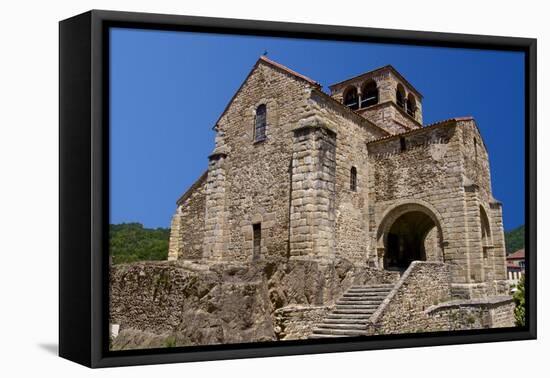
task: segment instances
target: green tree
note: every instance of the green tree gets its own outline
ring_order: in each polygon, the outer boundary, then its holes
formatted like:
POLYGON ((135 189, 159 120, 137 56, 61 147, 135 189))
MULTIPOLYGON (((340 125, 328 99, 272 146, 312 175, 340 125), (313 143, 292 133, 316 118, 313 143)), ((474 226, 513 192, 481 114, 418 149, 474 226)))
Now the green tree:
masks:
POLYGON ((161 228, 151 229, 145 228, 139 223, 124 223, 122 224, 110 225, 109 240, 109 248, 114 264, 148 260, 167 260, 170 229, 161 228))
POLYGON ((525 326, 525 316, 526 312, 525 307, 525 276, 522 276, 519 282, 517 287, 517 291, 513 294, 513 298, 515 305, 514 313, 516 325, 521 327, 525 326))
POLYGON ((508 254, 512 253, 524 247, 524 241, 525 231, 523 225, 515 229, 505 232, 505 241, 507 255, 508 254))

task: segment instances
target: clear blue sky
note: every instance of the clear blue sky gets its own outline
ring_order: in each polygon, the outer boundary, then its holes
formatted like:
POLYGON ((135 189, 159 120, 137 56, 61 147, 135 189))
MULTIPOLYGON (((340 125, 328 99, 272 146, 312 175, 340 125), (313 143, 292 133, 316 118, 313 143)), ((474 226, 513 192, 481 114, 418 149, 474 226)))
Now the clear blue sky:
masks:
POLYGON ((110 223, 139 222, 148 227, 168 227, 178 198, 207 168, 207 157, 214 147, 213 125, 260 55, 267 49, 270 58, 320 82, 326 90, 328 85, 390 63, 424 95, 423 112, 425 124, 457 116, 474 115, 489 151, 494 196, 503 202, 505 230, 524 224, 524 65, 522 53, 346 42, 333 42, 278 38, 221 35, 127 29, 111 29, 111 112, 110 116, 111 156, 111 200, 110 223))

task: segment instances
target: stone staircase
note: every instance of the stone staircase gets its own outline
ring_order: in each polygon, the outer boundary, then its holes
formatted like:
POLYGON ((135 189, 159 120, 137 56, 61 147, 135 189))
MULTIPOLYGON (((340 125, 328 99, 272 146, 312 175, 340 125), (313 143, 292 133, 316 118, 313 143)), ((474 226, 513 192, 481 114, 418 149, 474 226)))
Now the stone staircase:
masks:
POLYGON ((345 292, 341 298, 336 303, 335 307, 323 320, 318 326, 314 328, 310 338, 346 337, 354 336, 365 335, 366 329, 366 322, 370 318, 393 288, 395 284, 375 284, 364 286, 353 286, 345 292))

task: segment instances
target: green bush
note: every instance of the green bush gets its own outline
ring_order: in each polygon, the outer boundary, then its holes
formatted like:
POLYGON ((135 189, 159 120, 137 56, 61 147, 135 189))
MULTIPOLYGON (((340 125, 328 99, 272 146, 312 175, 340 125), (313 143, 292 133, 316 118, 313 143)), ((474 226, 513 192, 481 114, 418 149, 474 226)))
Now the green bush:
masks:
POLYGON ((513 295, 515 306, 514 313, 516 325, 521 327, 525 326, 525 312, 526 314, 525 305, 525 276, 522 276, 519 282, 517 287, 517 291, 513 295))

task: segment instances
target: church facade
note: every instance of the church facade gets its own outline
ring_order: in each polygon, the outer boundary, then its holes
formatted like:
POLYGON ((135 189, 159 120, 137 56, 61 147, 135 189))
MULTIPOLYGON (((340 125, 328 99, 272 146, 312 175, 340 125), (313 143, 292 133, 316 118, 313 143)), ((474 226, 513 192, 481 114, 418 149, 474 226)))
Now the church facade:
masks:
POLYGON ((215 263, 247 264, 263 260, 294 261, 313 261, 321 266, 345 259, 356 267, 402 274, 416 261, 439 263, 447 266, 451 300, 468 300, 508 295, 501 203, 492 196, 488 154, 476 123, 472 117, 451 118, 426 126, 422 120, 422 94, 391 66, 386 66, 329 86, 330 94, 325 93, 317 82, 263 56, 256 63, 215 124, 215 148, 210 155, 207 171, 178 199, 171 225, 169 260, 215 263))

